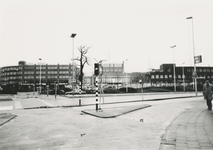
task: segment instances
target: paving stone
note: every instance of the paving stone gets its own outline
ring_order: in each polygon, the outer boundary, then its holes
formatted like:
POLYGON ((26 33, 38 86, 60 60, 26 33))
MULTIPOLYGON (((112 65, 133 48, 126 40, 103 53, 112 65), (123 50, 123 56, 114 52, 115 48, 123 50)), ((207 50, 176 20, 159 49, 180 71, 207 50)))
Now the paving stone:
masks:
MULTIPOLYGON (((172 139, 175 133, 177 135, 175 145, 176 149, 193 149, 191 150, 198 149, 207 149, 211 148, 213 149, 211 141, 213 139, 209 133, 213 133, 212 130, 212 125, 213 117, 208 117, 211 113, 204 108, 206 108, 205 104, 194 107, 193 109, 192 109, 182 114, 171 124, 166 133, 166 139, 172 139), (173 132, 172 133, 168 130, 175 131, 174 128, 178 128, 177 129, 176 132, 177 133, 173 132), (179 126, 177 127, 177 123, 179 126)), ((164 150, 165 145, 160 149, 164 150)))

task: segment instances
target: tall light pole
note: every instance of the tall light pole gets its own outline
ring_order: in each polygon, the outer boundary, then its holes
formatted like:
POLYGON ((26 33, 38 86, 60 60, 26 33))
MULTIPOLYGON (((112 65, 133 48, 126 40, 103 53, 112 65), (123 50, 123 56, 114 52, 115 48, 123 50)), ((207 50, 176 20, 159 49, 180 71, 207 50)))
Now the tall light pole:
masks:
POLYGON ((195 93, 197 97, 197 80, 196 75, 197 77, 196 68, 195 56, 195 52, 194 39, 194 35, 193 22, 193 17, 188 17, 185 19, 191 19, 192 21, 192 35, 193 49, 193 53, 194 67, 194 71, 193 76, 194 74, 195 88, 195 93))
POLYGON ((41 94, 41 60, 43 59, 39 58, 40 62, 40 79, 39 84, 40 82, 39 90, 39 94, 41 94))
MULTIPOLYGON (((183 67, 182 65, 182 70, 183 76, 182 74, 183 82, 183 89, 185 93, 185 77, 184 70, 184 66, 183 67)), ((183 61, 183 66, 184 64, 184 63, 183 61)))
MULTIPOLYGON (((73 42, 71 43, 73 43, 72 52, 72 82, 74 82, 74 39, 77 34, 76 33, 72 33, 70 37, 73 38, 73 42)), ((73 85, 72 89, 73 87, 74 87, 73 85)), ((74 90, 75 89, 73 89, 73 90, 74 90)))
MULTIPOLYGON (((127 87, 127 73, 125 72, 125 76, 126 76, 126 94, 128 92, 128 87, 127 87)), ((127 59, 125 61, 122 61, 124 62, 127 61, 127 59)), ((124 71, 126 70, 124 69, 124 71)), ((124 67, 125 68, 125 67, 124 67)))
POLYGON ((174 92, 176 92, 176 79, 175 72, 175 68, 174 55, 174 48, 177 46, 175 45, 170 47, 173 48, 173 65, 174 79, 174 92))

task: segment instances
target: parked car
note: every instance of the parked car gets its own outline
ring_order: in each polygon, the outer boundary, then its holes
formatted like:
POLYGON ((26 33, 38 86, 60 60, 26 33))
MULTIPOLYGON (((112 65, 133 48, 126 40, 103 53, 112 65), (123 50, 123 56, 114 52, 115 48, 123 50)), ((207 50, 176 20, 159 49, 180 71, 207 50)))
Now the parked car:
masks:
MULTIPOLYGON (((79 91, 79 89, 76 89, 65 93, 65 95, 68 95, 79 94, 80 89, 79 91)), ((86 94, 86 91, 82 90, 81 89, 81 94, 86 94)))

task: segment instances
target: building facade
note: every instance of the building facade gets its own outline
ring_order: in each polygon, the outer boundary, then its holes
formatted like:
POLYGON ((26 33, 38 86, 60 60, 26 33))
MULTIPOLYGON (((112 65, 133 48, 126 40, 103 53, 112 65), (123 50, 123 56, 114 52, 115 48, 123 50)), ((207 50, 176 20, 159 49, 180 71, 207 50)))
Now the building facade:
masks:
MULTIPOLYGON (((103 85, 115 85, 115 87, 117 87, 131 83, 130 82, 130 74, 125 73, 124 70, 124 64, 116 64, 112 63, 108 64, 104 63, 100 66, 99 83, 101 83, 103 85)), ((83 80, 84 80, 83 84, 88 86, 88 85, 92 86, 93 85, 94 87, 95 78, 94 74, 93 76, 84 76, 83 80)))
MULTIPOLYGON (((195 75, 197 79, 197 85, 201 91, 202 86, 206 80, 209 80, 211 84, 212 82, 213 84, 213 67, 206 67, 196 66, 196 75, 194 73, 194 67, 192 66, 175 66, 175 81, 177 86, 181 86, 184 83, 189 86, 194 84, 194 77, 195 75)), ((158 86, 173 86, 174 84, 174 73, 173 64, 162 64, 160 67, 160 69, 153 70, 149 72, 147 72, 146 77, 147 75, 150 79, 150 83, 153 85, 158 86)))
POLYGON ((102 64, 103 68, 103 72, 102 77, 101 79, 103 84, 118 84, 122 85, 130 82, 130 76, 126 73, 124 71, 124 65, 123 63, 121 64, 102 64))
POLYGON ((71 84, 71 81, 75 83, 78 76, 79 69, 75 66, 74 67, 74 72, 71 64, 67 65, 59 65, 61 64, 53 65, 44 64, 42 65, 35 65, 37 64, 32 65, 28 65, 24 63, 19 63, 19 65, 17 66, 9 66, 0 68, 0 86, 3 87, 9 86, 13 88, 13 90, 19 91, 20 90, 30 91, 35 90, 40 86, 40 82, 43 89, 45 89, 47 85, 51 88, 52 87, 53 88, 56 82, 57 82, 59 86, 64 85, 71 84), (73 79, 73 75, 74 77, 74 81, 72 81, 73 79))

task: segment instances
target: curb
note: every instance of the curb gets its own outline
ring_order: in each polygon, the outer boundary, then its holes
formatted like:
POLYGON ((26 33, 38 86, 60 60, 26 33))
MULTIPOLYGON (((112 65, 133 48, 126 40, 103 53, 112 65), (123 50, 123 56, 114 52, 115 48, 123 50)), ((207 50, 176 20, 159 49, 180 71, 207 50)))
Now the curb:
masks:
POLYGON ((8 122, 16 117, 17 117, 17 115, 13 115, 5 113, 7 114, 3 115, 5 114, 0 114, 0 126, 1 126, 8 122))
POLYGON ((80 111, 86 114, 100 118, 115 118, 115 117, 123 115, 137 110, 147 108, 147 107, 151 107, 151 105, 145 104, 144 104, 140 106, 131 106, 121 107, 123 108, 119 107, 109 108, 97 110, 97 111, 92 109, 80 111))

